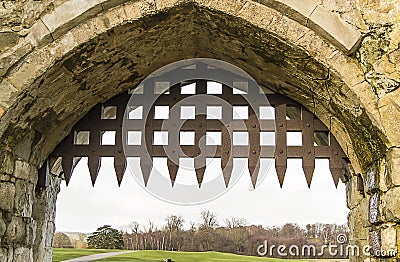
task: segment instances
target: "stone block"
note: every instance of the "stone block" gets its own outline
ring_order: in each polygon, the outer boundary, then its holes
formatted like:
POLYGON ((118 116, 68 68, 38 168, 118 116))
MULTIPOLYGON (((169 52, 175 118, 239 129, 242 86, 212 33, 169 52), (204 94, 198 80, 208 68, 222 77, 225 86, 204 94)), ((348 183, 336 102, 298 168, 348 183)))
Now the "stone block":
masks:
POLYGON ((28 182, 20 180, 17 180, 15 184, 16 191, 15 198, 14 207, 15 215, 17 215, 23 217, 31 217, 32 213, 32 209, 34 198, 34 185, 28 182))
POLYGON ((386 221, 389 222, 399 221, 400 219, 400 187, 394 187, 396 188, 392 188, 385 193, 381 195, 381 196, 382 204, 381 202, 382 207, 381 209, 386 221))
POLYGON ((365 182, 366 186, 366 190, 368 193, 372 193, 376 191, 378 188, 378 166, 379 165, 375 164, 367 171, 366 176, 366 180, 365 182))
POLYGON ((26 229, 26 224, 21 217, 12 217, 11 221, 8 225, 7 229, 3 238, 4 242, 5 243, 9 245, 17 245, 15 244, 21 245, 26 243, 26 236, 27 238, 26 229))
POLYGON ((3 210, 8 212, 12 212, 14 207, 15 187, 16 186, 12 183, 8 182, 0 182, 0 210, 3 210))
POLYGON ((124 9, 128 20, 135 20, 141 17, 142 13, 141 12, 141 3, 137 2, 128 2, 128 3, 124 5, 124 9))
POLYGON ((12 151, 13 155, 17 156, 22 159, 26 161, 28 161, 31 155, 32 149, 32 144, 35 137, 35 132, 36 131, 32 130, 28 132, 30 133, 25 133, 23 137, 17 137, 17 134, 12 134, 15 135, 14 139, 15 139, 13 143, 15 142, 16 144, 12 151))
POLYGON ((117 7, 119 8, 112 9, 108 11, 104 14, 105 19, 106 19, 110 27, 113 27, 121 24, 125 21, 127 20, 126 14, 124 8, 122 7, 117 7))
POLYGON ((3 152, 2 155, 1 157, 0 155, 0 161, 2 158, 2 164, 0 167, 0 172, 4 172, 5 174, 9 174, 9 175, 13 174, 14 170, 15 162, 14 164, 14 159, 11 154, 7 152, 3 152))
POLYGON ((45 239, 45 242, 44 243, 46 247, 52 247, 54 238, 53 233, 54 235, 55 229, 55 224, 53 222, 50 222, 46 223, 46 232, 52 232, 52 234, 46 234, 44 241, 45 239))
MULTIPOLYGON (((12 98, 17 96, 15 94, 19 93, 18 92, 18 89, 14 87, 11 83, 4 79, 1 81, 0 79, 0 105, 6 108, 10 107, 14 99, 12 98)), ((1 68, 1 64, 0 66, 1 68)))
POLYGON ((13 46, 18 42, 19 38, 18 34, 14 32, 0 32, 0 50, 3 49, 5 49, 7 47, 13 46))
POLYGON ((33 46, 41 46, 50 43, 52 40, 51 32, 49 30, 45 25, 42 20, 39 20, 31 27, 30 32, 26 38, 28 42, 29 40, 33 46))
POLYGON ((383 159, 380 163, 379 168, 378 184, 379 190, 385 192, 389 190, 390 184, 390 178, 387 169, 386 159, 383 159))
MULTIPOLYGON (((27 246, 31 247, 34 245, 36 237, 37 227, 37 222, 30 218, 25 218, 26 228, 26 242, 25 242, 27 246)), ((46 232, 46 234, 51 234, 49 235, 53 236, 54 232, 46 232)))
POLYGON ((6 230, 6 226, 5 221, 4 221, 2 216, 2 212, 0 212, 0 242, 1 244, 1 240, 4 235, 6 230))
POLYGON ((378 100, 378 104, 379 112, 381 116, 383 126, 385 131, 385 135, 386 135, 389 141, 388 147, 400 147, 400 128, 398 128, 400 125, 400 99, 399 101, 400 93, 400 89, 398 89, 388 94, 387 94, 378 100))
POLYGON ((379 222, 380 222, 380 210, 379 212, 380 206, 380 198, 379 194, 375 194, 370 198, 369 211, 369 221, 371 224, 375 224, 379 222))
POLYGON ((390 150, 390 151, 387 158, 387 167, 388 176, 392 184, 396 186, 400 186, 400 148, 394 148, 390 150))
POLYGON ((31 249, 24 247, 19 247, 14 250, 14 262, 33 262, 33 253, 32 249, 31 249))
POLYGON ((385 224, 382 229, 381 232, 382 250, 389 251, 393 250, 392 251, 396 250, 397 246, 397 238, 396 234, 397 234, 395 226, 395 224, 385 224))
POLYGON ((18 160, 15 163, 15 168, 14 175, 15 177, 23 180, 28 181, 32 183, 36 183, 38 174, 38 171, 36 167, 24 161, 18 160))
POLYGON ((309 17, 309 21, 307 26, 309 27, 322 36, 329 40, 334 42, 341 49, 348 54, 353 53, 358 46, 361 41, 361 33, 345 22, 341 19, 339 15, 333 13, 321 6, 317 6, 309 17))
MULTIPOLYGON (((70 23, 75 20, 80 16, 84 14, 91 9, 103 2, 102 0, 71 0, 73 1, 68 1, 62 4, 55 9, 54 12, 49 13, 42 18, 43 22, 46 26, 52 33, 56 31, 61 27, 65 26, 65 24, 70 23)), ((71 27, 74 25, 72 23, 71 27)), ((98 8, 101 10, 101 7, 98 8)))
POLYGON ((374 229, 370 232, 369 239, 370 244, 371 248, 370 254, 375 255, 380 254, 381 248, 381 233, 379 229, 374 229))
POLYGON ((0 262, 8 262, 12 261, 13 255, 13 249, 11 248, 8 249, 4 248, 0 248, 0 262))

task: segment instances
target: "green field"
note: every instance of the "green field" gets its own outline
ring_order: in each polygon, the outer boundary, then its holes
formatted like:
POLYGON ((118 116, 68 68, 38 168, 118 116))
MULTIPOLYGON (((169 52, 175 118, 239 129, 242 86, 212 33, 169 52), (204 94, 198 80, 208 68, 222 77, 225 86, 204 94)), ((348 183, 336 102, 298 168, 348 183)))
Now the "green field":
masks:
MULTIPOLYGON (((276 259, 246 256, 242 256, 231 254, 215 252, 181 252, 159 251, 139 251, 125 254, 105 259, 99 260, 98 261, 120 262, 123 261, 146 262, 162 262, 162 259, 170 258, 178 262, 184 261, 197 262, 205 261, 220 262, 236 261, 245 262, 290 262, 295 262, 301 260, 292 260, 276 259)), ((121 250, 102 250, 80 249, 53 249, 53 261, 57 262, 78 257, 108 252, 115 252, 121 250)))
MULTIPOLYGON (((102 253, 114 252, 114 250, 93 249, 82 249, 62 248, 53 248, 53 262, 58 262, 62 261, 79 257, 102 253)), ((120 250, 115 250, 118 251, 120 250)))
MULTIPOLYGON (((99 261, 118 262, 126 261, 145 262, 161 262, 166 258, 170 258, 178 262, 184 261, 195 262, 211 261, 212 262, 236 262, 234 261, 243 262, 289 262, 289 260, 254 257, 237 255, 224 253, 214 252, 180 252, 158 251, 139 251, 141 252, 136 252, 117 256, 106 259, 99 260, 99 261)), ((301 260, 290 260, 292 262, 299 261, 301 260)))

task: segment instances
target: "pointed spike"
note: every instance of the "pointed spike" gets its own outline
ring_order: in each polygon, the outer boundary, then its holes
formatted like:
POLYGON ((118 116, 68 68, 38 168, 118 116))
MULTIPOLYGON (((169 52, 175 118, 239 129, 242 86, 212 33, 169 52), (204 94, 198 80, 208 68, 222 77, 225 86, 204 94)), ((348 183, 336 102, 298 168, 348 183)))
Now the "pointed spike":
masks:
POLYGON ((93 188, 94 186, 100 169, 101 163, 101 158, 95 157, 90 157, 88 160, 88 165, 91 178, 92 184, 93 188))
POLYGON ((73 167, 73 157, 64 156, 62 159, 62 168, 64 173, 65 181, 66 179, 66 184, 68 187, 71 177, 72 177, 73 167))
POLYGON ((276 170, 278 178, 280 185, 281 189, 283 186, 283 184, 284 180, 287 167, 285 166, 276 166, 276 170))
POLYGON ((194 166, 196 173, 197 180, 199 185, 199 188, 201 188, 201 185, 203 181, 206 167, 206 158, 202 155, 201 155, 194 159, 194 166))
POLYGON ((258 176, 259 174, 259 170, 260 168, 259 163, 255 166, 249 166, 249 170, 250 174, 253 187, 255 189, 257 181, 258 176))
POLYGON ((125 160, 123 163, 117 163, 117 162, 114 158, 114 168, 116 173, 118 184, 119 188, 120 187, 123 179, 127 164, 125 160))
POLYGON ((315 166, 314 165, 310 166, 305 166, 303 163, 303 169, 306 179, 308 187, 309 188, 310 188, 314 172, 315 168, 315 166))
POLYGON ((224 181, 225 183, 226 188, 228 188, 228 187, 232 173, 233 167, 232 165, 229 165, 222 168, 224 181))
POLYGON ((338 187, 339 180, 341 175, 342 169, 340 168, 331 168, 333 167, 330 168, 333 180, 336 188, 338 187))
POLYGON ((205 167, 200 167, 202 168, 196 168, 196 174, 198 183, 199 185, 199 187, 200 189, 203 181, 205 171, 205 167))
POLYGON ((168 168, 170 176, 170 180, 173 188, 176 180, 176 179, 179 168, 179 165, 178 165, 173 161, 168 158, 167 163, 168 168))
POLYGON ((144 181, 145 187, 147 187, 150 176, 152 169, 152 161, 146 161, 141 158, 140 163, 141 168, 142 172, 142 174, 144 181))

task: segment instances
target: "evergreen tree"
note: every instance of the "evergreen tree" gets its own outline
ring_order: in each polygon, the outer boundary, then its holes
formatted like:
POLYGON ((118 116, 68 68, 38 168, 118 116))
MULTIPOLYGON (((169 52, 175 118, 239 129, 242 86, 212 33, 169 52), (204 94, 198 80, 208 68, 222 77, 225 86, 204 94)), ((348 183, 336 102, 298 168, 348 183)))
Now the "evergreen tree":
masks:
POLYGON ((122 233, 108 225, 104 225, 96 230, 93 234, 88 237, 88 248, 103 249, 122 249, 124 248, 124 244, 123 240, 122 233))

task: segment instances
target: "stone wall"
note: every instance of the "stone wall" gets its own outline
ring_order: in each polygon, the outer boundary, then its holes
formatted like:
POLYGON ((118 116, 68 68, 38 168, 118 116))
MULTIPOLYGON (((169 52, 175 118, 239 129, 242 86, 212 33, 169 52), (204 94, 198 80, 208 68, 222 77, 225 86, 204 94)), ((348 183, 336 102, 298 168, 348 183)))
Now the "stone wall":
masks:
POLYGON ((1 164, 0 171, 0 211, 1 215, 0 220, 0 237, 1 241, 0 250, 0 261, 33 261, 33 243, 35 239, 36 229, 36 222, 32 217, 32 209, 35 196, 35 186, 37 178, 37 169, 27 162, 20 159, 15 159, 9 154, 3 154, 0 159, 1 164))
MULTIPOLYGON (((350 209, 349 224, 352 230, 350 242, 360 246, 371 244, 375 250, 398 248, 400 241, 400 93, 400 50, 400 0, 377 1, 373 0, 318 0, 294 1, 272 0, 192 0, 141 0, 137 1, 119 0, 46 0, 40 1, 27 0, 23 1, 1 1, 0 7, 0 128, 0 261, 50 261, 55 204, 60 182, 59 176, 50 176, 48 189, 35 191, 38 169, 60 140, 67 135, 72 126, 94 105, 106 100, 138 83, 141 79, 163 65, 182 59, 202 56, 220 59, 233 63, 247 71, 260 83, 301 103, 321 119, 331 130, 350 159, 352 179, 346 182, 348 205, 350 209), (365 191, 357 191, 357 176, 360 172, 365 182, 365 191)), ((365 261, 363 256, 352 260, 365 261)))

